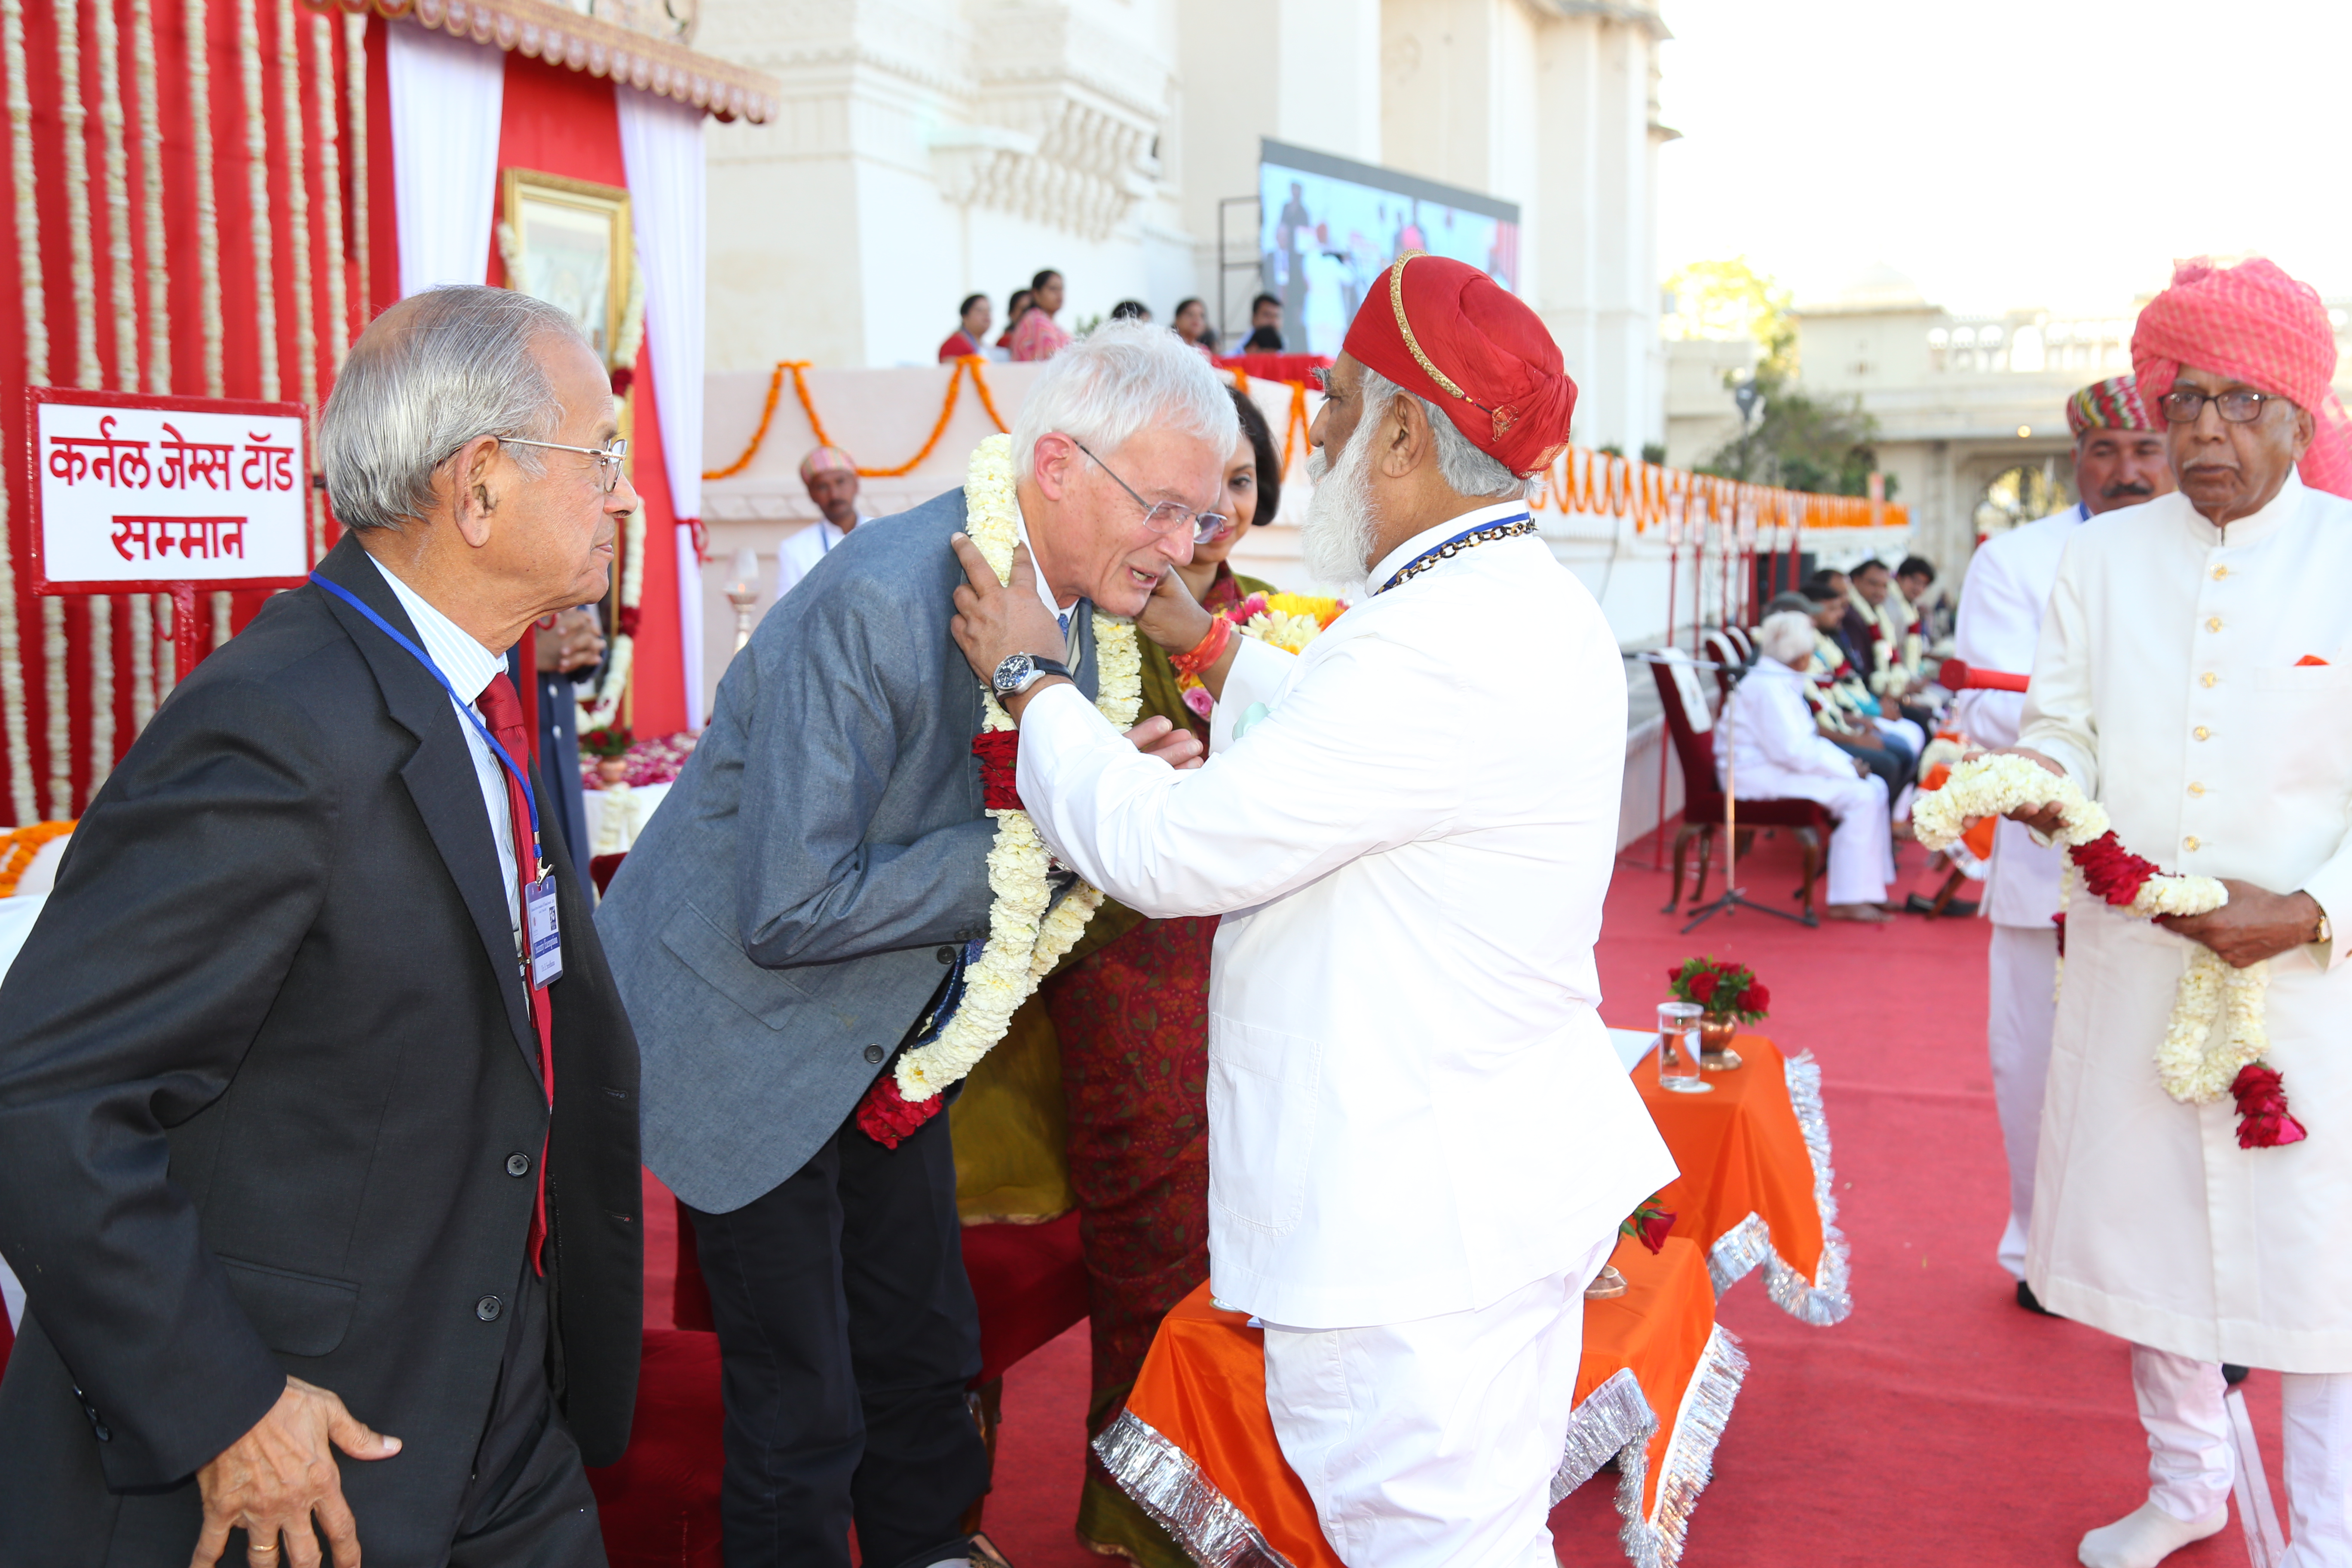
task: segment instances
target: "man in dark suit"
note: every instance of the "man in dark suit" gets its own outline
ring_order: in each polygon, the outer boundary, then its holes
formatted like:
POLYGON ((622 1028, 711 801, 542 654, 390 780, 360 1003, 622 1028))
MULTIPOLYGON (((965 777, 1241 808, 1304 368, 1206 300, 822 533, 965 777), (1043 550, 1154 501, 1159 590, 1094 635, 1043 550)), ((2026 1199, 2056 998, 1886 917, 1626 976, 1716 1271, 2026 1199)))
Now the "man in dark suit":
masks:
MULTIPOLYGON (((863 1131, 852 1111, 924 1022, 951 1008, 971 943, 990 931, 990 821, 971 744, 983 717, 981 689, 950 635, 965 495, 956 489, 905 513, 860 524, 814 575, 771 609, 720 682, 710 728, 610 887, 597 917, 646 1051, 646 1160, 689 1208, 721 1345, 727 1425, 723 1512, 729 1568, 848 1568, 851 1522, 867 1568, 919 1568, 966 1560, 973 1549, 960 1522, 988 1485, 988 1460, 964 1397, 980 1364, 974 1303, 962 1268, 948 1117, 935 1114, 893 1148, 863 1131)), ((1214 507, 1239 432, 1230 396, 1199 355, 1165 331, 1116 322, 1057 355, 1030 392, 1011 434, 1012 474, 1040 590, 1062 616, 1078 686, 1097 692, 1091 608, 1131 616, 1172 564, 1190 561, 1198 512, 1214 507)), ((1198 746, 1155 718, 1133 732, 1139 744, 1198 746)))
POLYGON ((236 1552, 257 1568, 319 1563, 394 1565, 574 1568, 604 1561, 583 1465, 617 1458, 631 1424, 642 1320, 635 1048, 571 865, 552 838, 534 856, 531 797, 500 752, 529 769, 527 733, 501 656, 533 617, 603 594, 618 520, 637 503, 612 447, 614 413, 603 367, 565 316, 519 293, 469 287, 427 292, 386 310, 354 345, 319 427, 331 493, 347 533, 307 586, 278 596, 165 702, 84 815, 45 911, 0 990, 0 1249, 29 1287, 22 1335, 0 1387, 0 1563, 176 1568, 236 1552))

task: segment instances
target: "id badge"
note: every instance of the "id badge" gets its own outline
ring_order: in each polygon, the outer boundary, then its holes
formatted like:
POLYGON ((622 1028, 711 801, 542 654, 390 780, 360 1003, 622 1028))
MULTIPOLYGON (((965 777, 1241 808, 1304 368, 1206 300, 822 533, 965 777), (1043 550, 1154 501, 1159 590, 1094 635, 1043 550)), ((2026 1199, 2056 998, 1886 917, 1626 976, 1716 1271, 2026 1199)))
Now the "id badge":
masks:
POLYGON ((551 874, 524 886, 524 908, 530 953, 532 989, 543 989, 561 977, 563 973, 555 879, 551 874))

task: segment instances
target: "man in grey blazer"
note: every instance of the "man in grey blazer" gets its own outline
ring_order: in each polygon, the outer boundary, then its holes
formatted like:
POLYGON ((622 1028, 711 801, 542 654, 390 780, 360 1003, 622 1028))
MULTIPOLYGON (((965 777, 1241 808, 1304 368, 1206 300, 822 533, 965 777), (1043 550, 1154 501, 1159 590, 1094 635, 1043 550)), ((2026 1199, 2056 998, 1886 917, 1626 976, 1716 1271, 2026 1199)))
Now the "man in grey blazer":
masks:
MULTIPOLYGON (((993 837, 971 744, 982 723, 982 692, 949 632, 965 506, 961 489, 859 528, 767 616, 719 684, 713 719, 688 765, 614 879, 596 919, 642 1046, 644 1155, 690 1211, 722 1348, 726 1426, 723 1518, 729 1567, 847 1568, 853 1521, 866 1568, 924 1568, 970 1556, 961 1521, 988 1486, 988 1460, 964 1397, 980 1363, 974 1303, 962 1268, 948 1118, 936 1115, 891 1150, 855 1124, 857 1102, 901 1050, 943 1022, 990 920, 987 857, 993 837)), ((1238 429, 1228 395, 1204 363, 1171 334, 1138 326, 1107 328, 1060 354, 1032 390, 1011 435, 1017 494, 1039 591, 1066 621, 1066 660, 1089 696, 1097 689, 1090 610, 1133 616, 1165 573, 1189 559, 1200 513, 1214 507, 1238 429)), ((1155 718, 1133 732, 1138 745, 1180 761, 1198 745, 1155 718)))

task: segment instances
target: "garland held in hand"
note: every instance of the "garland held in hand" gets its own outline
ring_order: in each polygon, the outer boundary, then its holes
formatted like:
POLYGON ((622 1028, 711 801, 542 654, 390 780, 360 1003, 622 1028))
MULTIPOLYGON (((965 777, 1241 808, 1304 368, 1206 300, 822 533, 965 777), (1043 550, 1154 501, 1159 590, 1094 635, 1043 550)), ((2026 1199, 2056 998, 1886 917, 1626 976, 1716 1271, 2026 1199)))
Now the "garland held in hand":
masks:
MULTIPOLYGON (((939 1111, 941 1091, 962 1079, 1004 1035, 1016 1010, 1076 942, 1104 895, 1081 880, 1054 900, 1050 854, 1013 790, 1017 735, 1013 720, 993 694, 983 687, 983 726, 972 747, 983 769, 984 805, 999 825, 988 863, 992 900, 986 944, 962 972, 961 995, 934 1037, 901 1053, 893 1072, 879 1078, 862 1100, 856 1120, 868 1135, 892 1148, 939 1111)), ((965 488, 968 533, 1002 582, 1010 582, 1020 522, 1008 436, 984 438, 971 455, 965 488)), ((1096 707, 1117 730, 1132 727, 1140 704, 1141 663, 1133 626, 1097 612, 1093 624, 1099 682, 1096 707)))
MULTIPOLYGON (((2063 824, 2053 840, 2068 850, 2061 900, 2063 908, 2077 877, 2107 904, 2140 918, 2204 914, 2227 904, 2227 889, 2215 878, 2168 874, 2121 845, 2103 807, 2085 797, 2074 783, 2017 755, 1985 754, 1962 762, 1941 789, 1921 796, 1912 811, 1915 835, 1930 850, 1948 847, 1970 821, 2046 805, 2057 808, 2063 824)), ((2241 1147, 2269 1147, 2299 1142, 2308 1134, 2288 1112, 2278 1073, 2259 1062, 2267 1043, 2263 1000, 2270 975, 2267 961, 2235 969, 2201 944, 2195 947, 2176 989, 2174 1006, 2156 1058, 2159 1084, 2176 1101, 2199 1105, 2234 1096, 2239 1105, 2241 1147)))

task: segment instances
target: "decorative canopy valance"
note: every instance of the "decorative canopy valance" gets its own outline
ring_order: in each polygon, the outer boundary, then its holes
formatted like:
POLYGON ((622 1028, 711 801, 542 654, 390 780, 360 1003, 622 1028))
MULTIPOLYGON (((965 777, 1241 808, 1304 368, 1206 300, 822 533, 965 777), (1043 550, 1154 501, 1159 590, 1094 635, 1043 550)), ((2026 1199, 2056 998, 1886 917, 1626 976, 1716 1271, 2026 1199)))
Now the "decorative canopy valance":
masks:
POLYGON ((763 124, 776 113, 782 86, 769 76, 544 0, 305 0, 313 9, 359 14, 371 9, 388 20, 405 21, 563 66, 689 104, 725 121, 740 119, 763 124))

